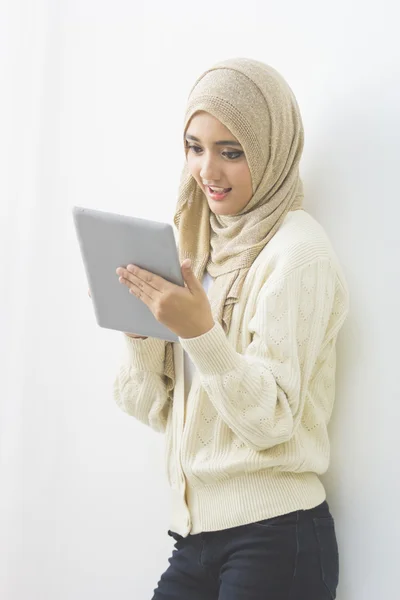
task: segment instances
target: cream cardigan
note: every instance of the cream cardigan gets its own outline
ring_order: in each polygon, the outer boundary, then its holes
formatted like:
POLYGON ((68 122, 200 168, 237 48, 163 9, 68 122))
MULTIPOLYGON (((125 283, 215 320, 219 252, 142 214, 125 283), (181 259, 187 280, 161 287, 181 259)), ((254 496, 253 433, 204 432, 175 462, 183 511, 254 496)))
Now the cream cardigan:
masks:
MULTIPOLYGON (((185 398, 185 402, 191 387, 192 382, 196 371, 196 367, 191 360, 189 355, 184 349, 184 362, 185 398)), ((209 273, 205 270, 203 275, 202 284, 203 289, 205 290, 207 294, 209 289, 213 282, 213 279, 209 273)))
POLYGON ((218 322, 207 334, 173 343, 176 381, 172 401, 166 395, 164 371, 165 341, 156 338, 134 339, 125 336, 127 353, 114 382, 114 398, 119 408, 166 436, 166 471, 172 494, 172 510, 170 529, 183 536, 238 526, 320 504, 327 496, 319 476, 329 467, 330 449, 327 427, 333 408, 335 390, 336 339, 348 311, 348 293, 345 278, 325 231, 307 212, 301 210, 288 213, 278 231, 255 260, 247 275, 239 301, 234 308, 228 337, 218 322), (197 369, 186 401, 184 395, 184 373, 182 349, 186 350, 197 369))

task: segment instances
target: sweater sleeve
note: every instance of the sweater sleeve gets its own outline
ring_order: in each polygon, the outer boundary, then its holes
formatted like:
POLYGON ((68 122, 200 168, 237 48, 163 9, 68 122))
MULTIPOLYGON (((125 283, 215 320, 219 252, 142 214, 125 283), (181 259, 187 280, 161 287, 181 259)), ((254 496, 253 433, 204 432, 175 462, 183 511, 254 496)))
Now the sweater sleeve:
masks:
POLYGON ((199 337, 179 340, 199 372, 201 383, 218 413, 224 421, 246 445, 255 450, 260 451, 289 440, 293 435, 301 419, 308 387, 320 355, 329 342, 333 343, 346 315, 346 292, 338 279, 336 271, 328 259, 317 259, 310 263, 296 268, 285 277, 265 282, 259 293, 254 314, 249 323, 251 341, 244 355, 238 353, 226 336, 220 324, 216 322, 212 329, 199 337))
POLYGON ((165 432, 171 400, 167 384, 168 380, 165 374, 165 359, 167 342, 158 338, 136 339, 124 335, 126 346, 126 356, 121 365, 114 383, 113 390, 114 400, 123 411, 159 432, 165 432))

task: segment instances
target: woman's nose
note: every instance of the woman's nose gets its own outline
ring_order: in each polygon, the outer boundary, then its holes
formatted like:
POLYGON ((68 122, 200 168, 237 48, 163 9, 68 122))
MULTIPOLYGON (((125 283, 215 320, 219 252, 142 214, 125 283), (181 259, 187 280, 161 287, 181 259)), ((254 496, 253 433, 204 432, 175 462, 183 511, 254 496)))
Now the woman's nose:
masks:
POLYGON ((211 160, 207 159, 202 164, 200 171, 200 176, 203 181, 218 181, 220 178, 220 174, 214 162, 214 165, 211 160))

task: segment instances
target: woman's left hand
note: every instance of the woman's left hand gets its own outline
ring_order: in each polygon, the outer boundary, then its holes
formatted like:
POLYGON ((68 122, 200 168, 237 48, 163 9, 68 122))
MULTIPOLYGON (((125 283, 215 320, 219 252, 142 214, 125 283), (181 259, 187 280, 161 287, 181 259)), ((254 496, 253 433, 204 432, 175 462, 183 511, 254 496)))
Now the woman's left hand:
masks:
POLYGON ((127 268, 120 267, 115 271, 119 277, 119 281, 127 286, 130 292, 145 303, 159 322, 163 324, 181 338, 190 338, 197 337, 211 330, 215 324, 207 294, 191 269, 190 260, 186 258, 181 265, 181 271, 187 287, 176 285, 157 275, 133 265, 128 265, 127 268))

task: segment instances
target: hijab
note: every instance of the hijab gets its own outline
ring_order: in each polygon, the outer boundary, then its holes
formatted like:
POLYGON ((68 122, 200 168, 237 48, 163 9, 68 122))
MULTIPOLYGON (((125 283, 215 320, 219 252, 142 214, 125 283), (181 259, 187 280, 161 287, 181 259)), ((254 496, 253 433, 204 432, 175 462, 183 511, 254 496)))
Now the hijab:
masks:
MULTIPOLYGON (((190 173, 186 161, 182 170, 174 220, 178 233, 178 249, 180 262, 190 257, 194 274, 201 282, 206 269, 214 280, 208 295, 214 318, 228 334, 234 304, 238 302, 245 278, 255 259, 279 228, 289 211, 302 209, 303 186, 299 173, 299 165, 304 144, 304 130, 297 101, 289 85, 275 69, 265 63, 247 58, 231 58, 215 64, 198 77, 189 94, 183 123, 183 143, 191 119, 197 111, 206 111, 215 117, 235 136, 242 146, 249 168, 252 184, 252 197, 241 211, 233 215, 216 215, 210 209, 204 192, 190 173)), ((173 364, 171 342, 166 347, 165 372, 173 387, 173 364)))

